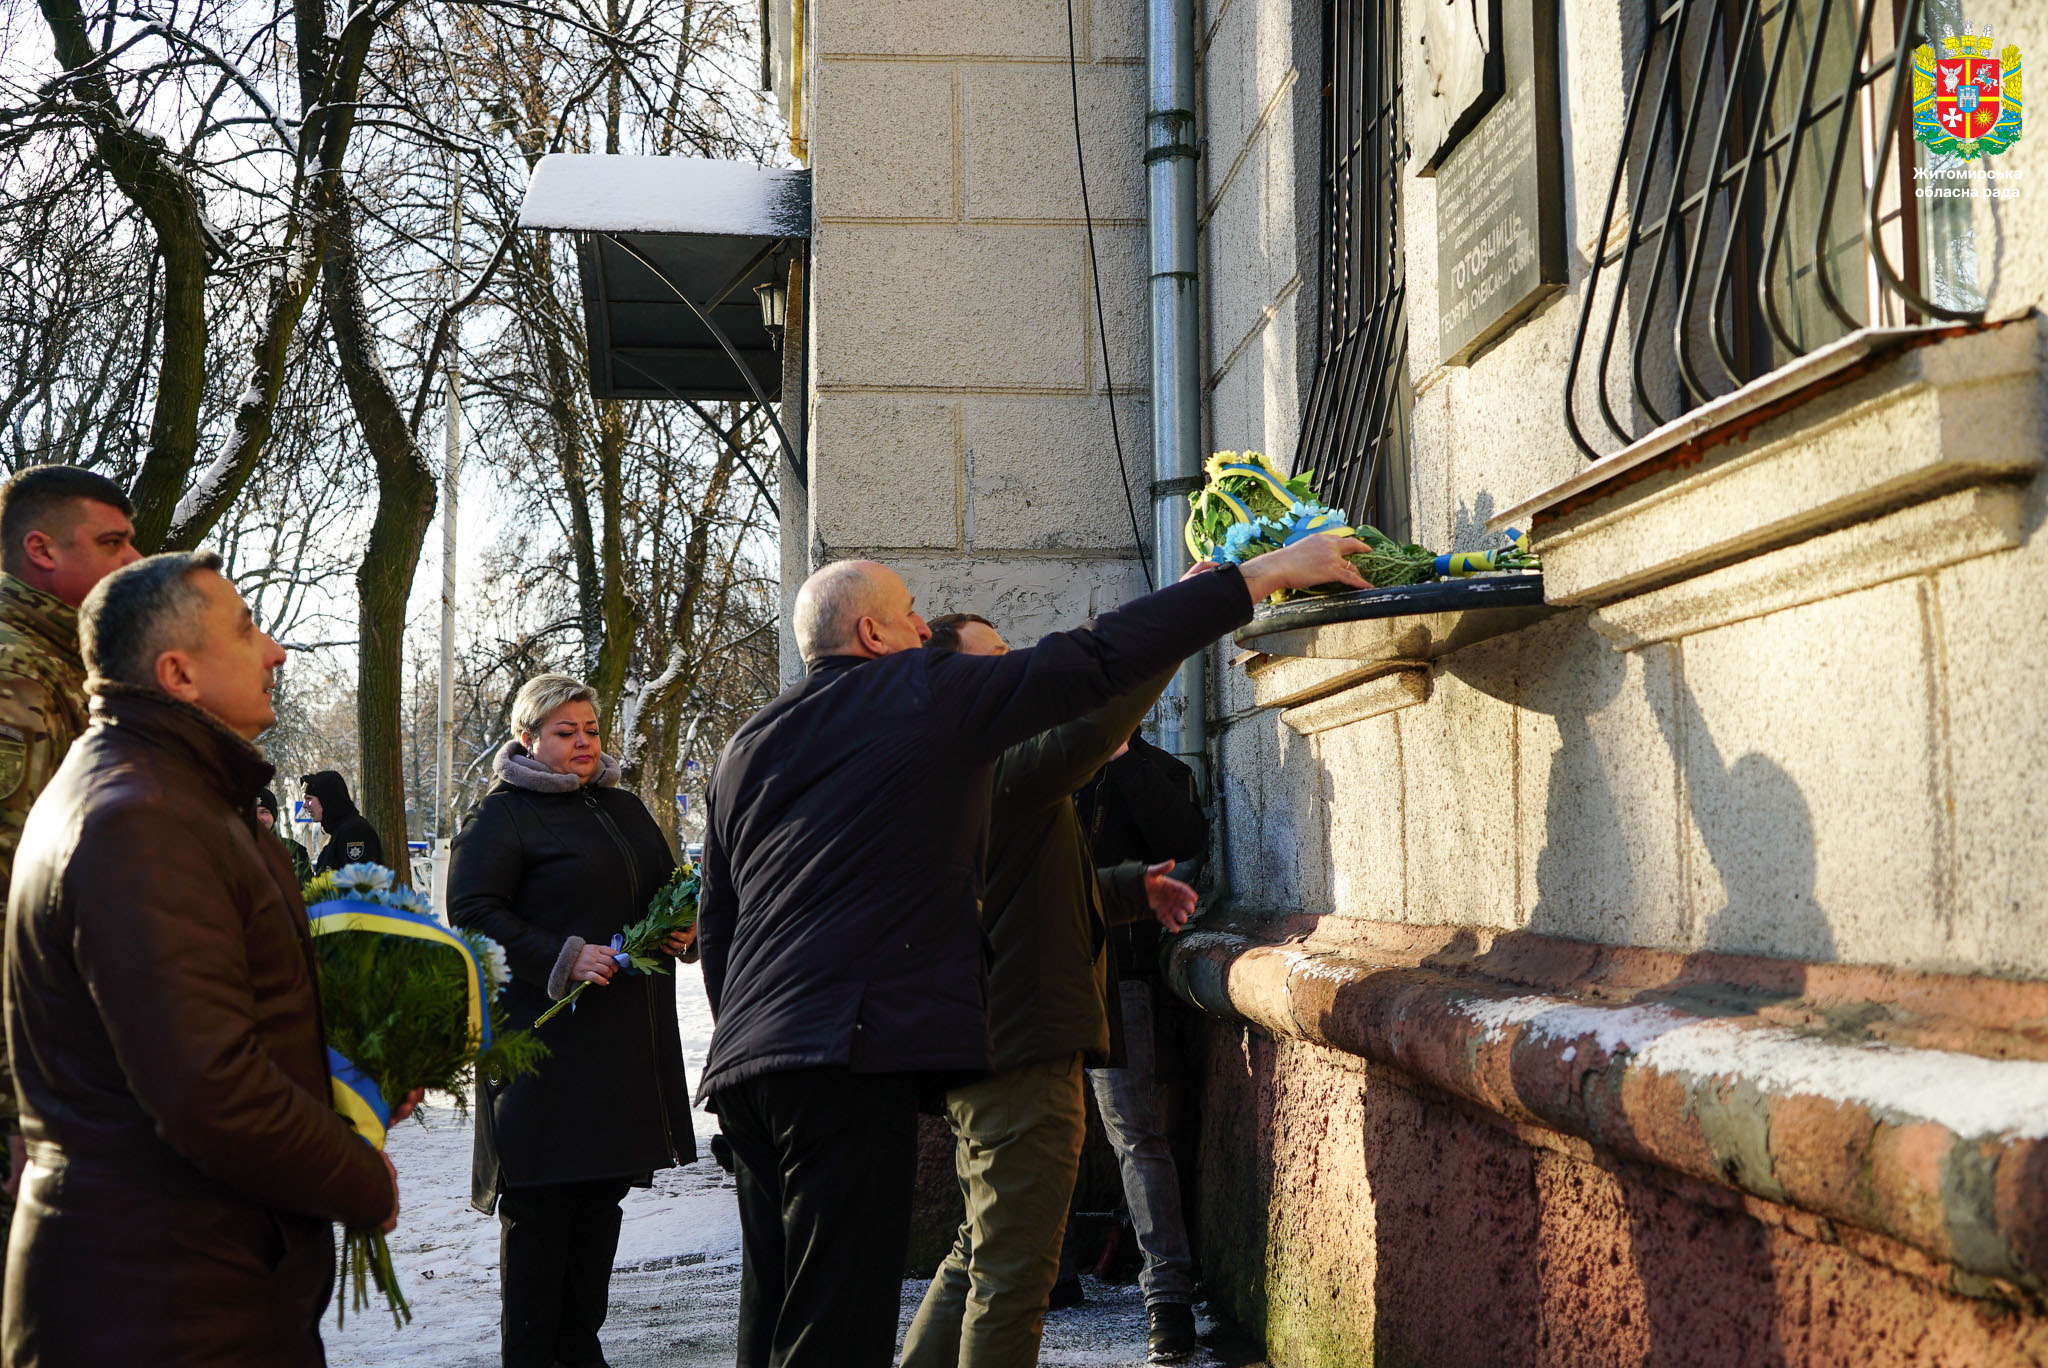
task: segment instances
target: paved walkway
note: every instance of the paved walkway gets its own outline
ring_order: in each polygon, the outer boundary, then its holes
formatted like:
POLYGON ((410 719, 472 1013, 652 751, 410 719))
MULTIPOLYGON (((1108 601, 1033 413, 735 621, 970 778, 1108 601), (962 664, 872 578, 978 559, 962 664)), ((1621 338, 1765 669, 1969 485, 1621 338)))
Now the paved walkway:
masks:
MULTIPOLYGON (((670 1269, 616 1274, 613 1283, 613 1311, 604 1338, 611 1368, 733 1368, 739 1277, 736 1257, 670 1269)), ((1091 1305, 1050 1315, 1039 1362, 1046 1368, 1143 1368, 1145 1319, 1136 1288, 1098 1285, 1090 1282, 1091 1305)), ((925 1290, 922 1280, 905 1282, 901 1316, 906 1326, 925 1290)), ((498 1368, 495 1352, 462 1359, 453 1368, 498 1368)), ((1190 1361, 1191 1368, 1217 1368, 1224 1361, 1206 1353, 1190 1361)), ((411 1364, 413 1359, 398 1357, 381 1360, 388 1364, 411 1364)))
MULTIPOLYGON (((443 1100, 429 1100, 419 1123, 395 1128, 389 1146, 401 1177, 403 1212, 390 1246, 415 1319, 398 1330, 381 1304, 351 1314, 340 1328, 330 1316, 325 1334, 332 1368, 497 1368, 497 1223, 469 1208, 467 1197, 472 1127, 443 1100)), ((654 1188, 629 1193, 604 1342, 613 1368, 729 1368, 735 1361, 739 1290, 738 1221, 731 1180, 708 1160, 657 1174, 654 1188)), ((1147 1325, 1137 1288, 1089 1281, 1087 1305, 1051 1314, 1039 1363, 1049 1368, 1141 1368, 1147 1325)), ((927 1284, 912 1279, 903 1283, 902 1322, 907 1326, 927 1284)), ((1191 1368, 1245 1364, 1245 1359, 1201 1355, 1191 1368)))

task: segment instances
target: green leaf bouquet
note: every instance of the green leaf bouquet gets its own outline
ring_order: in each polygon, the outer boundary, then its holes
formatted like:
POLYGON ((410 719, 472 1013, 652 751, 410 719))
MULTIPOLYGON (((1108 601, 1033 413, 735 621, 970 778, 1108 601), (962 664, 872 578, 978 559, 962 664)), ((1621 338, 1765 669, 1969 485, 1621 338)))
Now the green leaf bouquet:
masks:
MULTIPOLYGON (((532 1073, 548 1051, 531 1033, 503 1029, 504 1016, 496 1000, 511 975, 503 949, 485 936, 444 926, 421 896, 397 884, 390 869, 363 862, 314 877, 303 889, 313 941, 336 1106, 370 1145, 383 1149, 392 1105, 419 1088, 447 1092, 465 1112, 477 1070, 499 1080, 532 1073)), ((366 1307, 371 1283, 388 1299, 396 1325, 411 1319, 381 1230, 351 1226, 344 1235, 341 1275, 355 1309, 366 1307)), ((348 1309, 338 1298, 338 1317, 348 1309)))
POLYGON ((1492 551, 1439 554, 1417 544, 1399 543, 1371 526, 1350 524, 1344 511, 1322 503, 1312 487, 1313 471, 1286 476, 1263 453, 1226 451, 1213 453, 1204 468, 1209 483, 1189 496, 1191 511, 1183 535, 1192 557, 1234 564, 1313 535, 1349 535, 1365 543, 1368 551, 1347 558, 1374 587, 1398 587, 1447 577, 1461 577, 1490 571, 1540 568, 1524 534, 1509 532, 1510 545, 1492 551))
MULTIPOLYGON (((630 972, 671 973, 663 947, 670 936, 695 926, 700 883, 697 868, 686 861, 678 865, 664 886, 652 897, 643 918, 612 937, 611 950, 615 962, 630 972)), ((573 1005, 590 984, 583 980, 534 1021, 536 1029, 573 1005)))

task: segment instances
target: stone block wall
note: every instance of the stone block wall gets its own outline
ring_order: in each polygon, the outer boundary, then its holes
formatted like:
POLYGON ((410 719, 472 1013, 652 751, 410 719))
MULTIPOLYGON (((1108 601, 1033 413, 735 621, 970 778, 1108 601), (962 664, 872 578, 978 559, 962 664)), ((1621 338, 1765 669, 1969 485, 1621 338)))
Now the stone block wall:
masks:
POLYGON ((1149 527, 1150 435, 1146 398, 1142 9, 1137 0, 1076 0, 1072 35, 1109 361, 1105 371, 1077 168, 1066 6, 1055 2, 956 4, 812 0, 809 19, 812 160, 816 198, 810 388, 813 424, 805 567, 861 555, 902 570, 923 612, 978 611, 1019 641, 1075 623, 1143 588, 1111 427, 1110 393, 1138 518, 1149 527))
POLYGON ((1512 1127, 1356 1056, 1244 1030, 1212 1032, 1202 1056, 1204 1153, 1231 1153, 1235 1162, 1205 1170, 1198 1213, 1205 1259, 1237 1275, 1211 1283, 1235 1319, 1262 1327, 1272 1364, 1372 1365, 1376 1368, 1497 1368, 1506 1363, 1598 1368, 1803 1364, 1842 1368, 2035 1364, 2048 1354, 2048 1325, 1944 1286, 1924 1259, 1829 1228, 1793 1208, 1729 1194, 1534 1128, 1512 1127))
MULTIPOLYGON (((2027 642, 2048 623, 2048 486, 2041 478, 2048 344, 2025 317, 2048 298, 2048 239, 2023 227, 2041 208, 2048 152, 2017 145, 1997 162, 2018 197, 1972 204, 1990 313, 2017 328, 1891 363, 1538 533, 1562 614, 1398 675, 1361 679, 1357 662, 1214 657, 1212 702, 1222 875, 1232 922, 1289 956, 1325 935, 1440 937, 1436 963, 1492 938, 1668 951, 1669 972, 1628 986, 1565 975, 1561 993, 1711 1015, 1759 991, 1725 983, 1717 955, 1767 956, 1790 976, 1765 994, 1812 1033, 1875 1048, 1906 1014, 1894 999, 1815 1002, 1818 965, 1955 975, 1962 997, 2048 976, 2047 691, 2032 685, 2027 642), (2014 461, 2000 473, 1942 474, 1943 461, 2014 461)), ((1426 1067, 1434 1009, 1417 997, 1388 998, 1385 1036, 1339 1032, 1346 992, 1367 992, 1385 952, 1341 947, 1276 974, 1186 950, 1175 963, 1215 1021, 1200 1055, 1199 1237, 1209 1285, 1241 1320, 1263 1328, 1273 1364, 2031 1363, 2048 1353, 2037 1294, 1963 1274, 1936 1257, 1771 1197, 1768 1178, 1733 1193, 1517 1113, 1513 1091, 1456 1096, 1426 1067)), ((1291 457, 1314 368, 1322 5, 1302 0, 1222 0, 1205 20, 1205 257, 1212 445, 1291 457)), ((1445 549, 1474 545, 1492 517, 1584 467, 1560 419, 1566 363, 1615 155, 1639 20, 1625 4, 1560 6, 1569 287, 1466 366, 1443 366, 1436 347, 1435 182, 1404 178, 1415 539, 1445 549)), ((1960 1072, 1982 1057, 2048 1059, 2048 1023, 2033 1003, 2008 1009, 1995 1043, 1977 1029, 1935 1029, 1960 1072)), ((2048 14, 2013 2, 1967 13, 2028 53, 2048 43, 2048 14)), ((1772 1115, 1787 1144, 1833 1135, 1834 1103, 1795 1097, 1772 1115)), ((1679 1103, 1648 1090, 1602 1104, 1646 1131, 1673 1124, 1679 1103)), ((1860 1179, 1818 1151, 1798 1157, 1825 1189, 1860 1179)), ((2033 1172, 2002 1190, 2037 1219, 2048 1197, 2033 1172)), ((1731 1100, 1759 1082, 1737 1069, 1719 1083, 1731 1100)))
POLYGON ((1274 5, 1245 0, 1200 4, 1198 73, 1203 155, 1198 167, 1208 433, 1212 449, 1264 450, 1285 460, 1291 453, 1314 371, 1321 129, 1322 29, 1319 5, 1274 5))
MULTIPOLYGON (((1219 654, 1213 696, 1230 890, 1243 905, 1410 922, 1522 928, 1601 941, 2001 973, 2048 974, 2048 851, 2026 815, 2037 802, 2048 692, 2025 686, 2009 649, 2048 608, 2040 573, 2043 488, 2007 478, 1943 503, 1939 460, 2040 451, 2044 389, 2037 342, 1988 340, 1938 381, 1906 361, 1761 429, 1709 477, 1678 470, 1621 512, 1573 514, 1544 535, 1594 549, 1554 558, 1552 597, 1597 607, 1434 663, 1423 704, 1305 735, 1265 709, 1251 678, 1219 654), (1675 547, 1694 534, 1704 539, 1690 559, 1650 556, 1636 584, 1612 571, 1652 540, 1675 547)), ((1313 367, 1322 6, 1304 0, 1222 0, 1204 20, 1205 276, 1213 445, 1262 448, 1290 460, 1313 367)), ((1630 23, 1614 3, 1564 6, 1559 37, 1567 131, 1566 207, 1573 284, 1465 367, 1436 357, 1433 180, 1405 177, 1411 379, 1417 392, 1411 497, 1417 539, 1442 548, 1472 544, 1493 515, 1583 468, 1559 418, 1566 358, 1619 137, 1630 23)), ((1976 202, 1993 317, 2021 316, 2048 296, 2048 245, 2021 225, 2048 153, 2022 142, 1997 161, 2021 197, 1976 202)), ((2048 15, 2018 3, 1978 6, 2003 43, 2048 43, 2048 15)))
MULTIPOLYGON (((1288 1368, 1326 1364, 2008 1364, 2042 1361, 2048 1147, 2048 1007, 2048 692, 2036 683, 2048 619, 2046 330, 2027 317, 2048 298, 2047 140, 2031 138, 1998 160, 2017 197, 1973 202, 1981 278, 2003 330, 1870 357, 1859 371, 1537 529, 1558 613, 1536 625, 1388 672, 1340 658, 1278 662, 1212 652, 1211 726, 1219 909, 1254 952, 1183 951, 1175 971, 1204 1010, 1192 1193, 1208 1290, 1288 1368), (1511 1019, 1537 961, 1556 1001, 1641 1014, 1541 1042, 1519 1021, 1475 1038, 1442 983, 1469 979, 1511 1019), (1735 1017, 1753 1029, 1708 1076, 1634 1068, 1632 1049, 1735 1017), (2004 1063, 1996 1134, 1955 1079, 2004 1063), (1874 1101, 1830 1071, 1898 1053, 1921 1074, 1869 1074, 1874 1101), (1805 1042, 1841 1049, 1816 1075, 1765 1065, 1805 1042)), ((816 208, 809 377, 812 483, 787 578, 834 557, 869 555, 903 568, 924 610, 973 609, 1022 641, 1122 600, 1141 585, 1107 421, 1113 383, 1132 495, 1146 524, 1143 6, 1136 0, 1075 0, 1075 41, 1111 362, 1104 372, 1073 158, 1064 3, 811 0, 806 36, 816 208)), ((1208 444, 1292 458, 1317 359, 1322 0, 1200 0, 1201 279, 1208 444)), ((1561 419, 1566 366, 1589 263, 1614 238, 1602 218, 1642 16, 1631 0, 1559 5, 1568 287, 1464 366, 1437 355, 1435 182, 1404 178, 1415 539, 1446 550, 1476 545, 1490 520, 1584 467, 1561 419)), ((2048 11, 2027 0, 1982 0, 1966 17, 2031 53, 2048 52, 2048 11)))

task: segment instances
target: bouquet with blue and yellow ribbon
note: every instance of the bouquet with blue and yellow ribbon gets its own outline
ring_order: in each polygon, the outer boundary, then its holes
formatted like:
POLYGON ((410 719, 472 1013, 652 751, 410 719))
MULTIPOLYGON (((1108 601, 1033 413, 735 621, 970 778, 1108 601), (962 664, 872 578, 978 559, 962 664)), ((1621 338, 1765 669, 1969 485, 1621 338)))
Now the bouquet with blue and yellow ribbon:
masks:
MULTIPOLYGON (((496 1079, 531 1074, 547 1051, 530 1033, 506 1031, 497 999, 510 975, 503 949, 487 937, 444 925, 423 897, 397 884, 391 870, 366 862, 319 875, 303 887, 317 966, 335 1105, 368 1144, 383 1149, 393 1105, 419 1088, 445 1092, 464 1110, 478 1069, 496 1079)), ((411 1318, 381 1230, 351 1227, 345 1232, 341 1276, 355 1310, 366 1307, 371 1284, 386 1297, 397 1325, 411 1318)), ((338 1315, 345 1316, 344 1300, 337 1297, 338 1315)))
POLYGON ((1347 558, 1372 585, 1383 588, 1490 572, 1541 568, 1525 533, 1509 532, 1509 545, 1494 550, 1440 554, 1419 545, 1399 543, 1371 526, 1351 523, 1343 510, 1329 507, 1319 499, 1312 485, 1313 471, 1287 476, 1260 452, 1215 452, 1205 464, 1206 486, 1189 496, 1191 511, 1183 534, 1192 557, 1235 564, 1313 535, 1352 536, 1366 543, 1368 551, 1347 558))

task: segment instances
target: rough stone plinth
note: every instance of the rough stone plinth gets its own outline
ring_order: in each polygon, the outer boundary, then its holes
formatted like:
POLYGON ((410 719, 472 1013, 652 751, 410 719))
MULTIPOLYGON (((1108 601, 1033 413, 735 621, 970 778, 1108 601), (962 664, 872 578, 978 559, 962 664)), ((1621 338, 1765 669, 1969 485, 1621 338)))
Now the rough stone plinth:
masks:
POLYGON ((1171 973, 1179 992, 1209 1012, 1393 1069, 1494 1119, 1585 1142, 1595 1151, 1780 1204, 1819 1221, 1851 1224, 1932 1264, 1948 1290, 2030 1300, 2048 1283, 2048 986, 1712 956, 1681 956, 1520 936, 1352 925, 1306 941, 1266 942, 1218 931, 1188 933, 1173 949, 1171 973))

